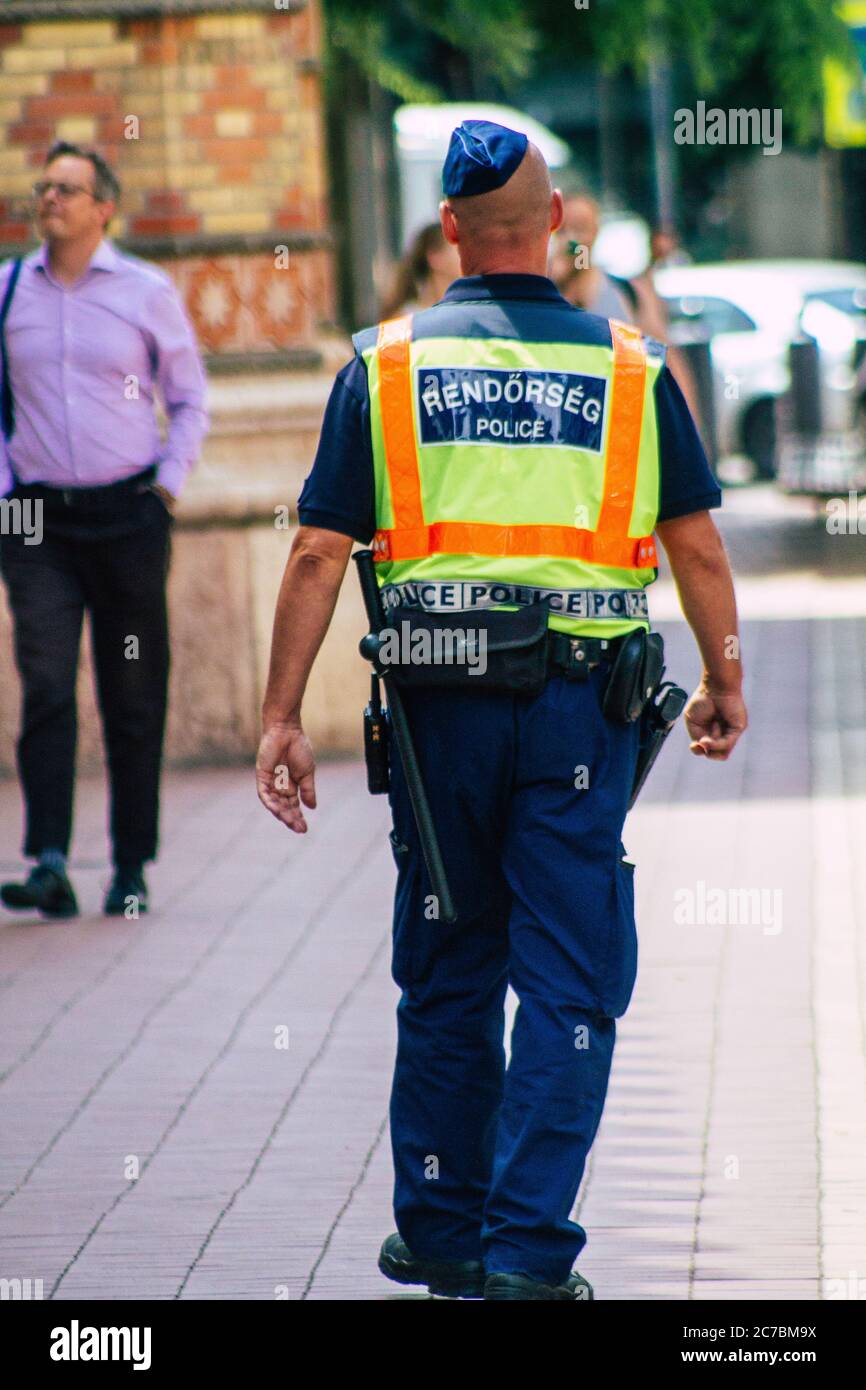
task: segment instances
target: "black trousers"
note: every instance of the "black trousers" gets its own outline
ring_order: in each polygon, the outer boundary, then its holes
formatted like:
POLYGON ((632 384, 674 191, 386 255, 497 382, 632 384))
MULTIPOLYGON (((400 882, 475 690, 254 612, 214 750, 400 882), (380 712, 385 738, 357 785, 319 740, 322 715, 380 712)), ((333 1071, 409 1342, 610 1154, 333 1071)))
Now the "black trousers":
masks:
POLYGON ((155 857, 158 839, 159 781, 166 708, 169 649, 165 590, 170 551, 171 515, 156 494, 142 486, 152 470, 128 482, 79 494, 33 485, 18 485, 13 495, 42 503, 42 540, 36 545, 17 533, 0 536, 0 569, 7 588, 14 627, 15 656, 24 691, 17 759, 26 812, 24 855, 36 857, 47 847, 68 852, 72 826, 77 718, 75 691, 83 613, 89 612, 97 695, 107 753, 110 790, 110 832, 115 863, 142 862, 155 857))

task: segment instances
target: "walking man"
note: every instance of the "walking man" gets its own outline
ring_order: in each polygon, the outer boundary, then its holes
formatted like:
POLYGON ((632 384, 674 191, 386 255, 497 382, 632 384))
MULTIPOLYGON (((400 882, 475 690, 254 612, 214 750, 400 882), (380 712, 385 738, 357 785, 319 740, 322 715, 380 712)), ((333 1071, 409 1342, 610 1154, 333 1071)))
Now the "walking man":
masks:
POLYGON ((3 883, 0 895, 5 906, 66 918, 79 910, 65 867, 72 827, 76 730, 75 688, 83 613, 89 611, 97 691, 107 752, 114 875, 104 905, 105 913, 134 915, 148 909, 143 867, 157 852, 159 783, 169 660, 165 590, 174 502, 206 430, 205 377, 191 328, 168 276, 155 267, 120 253, 106 237, 121 189, 107 162, 94 152, 62 141, 52 147, 34 191, 41 248, 0 270, 0 302, 3 306, 3 436, 0 446, 0 495, 21 505, 6 516, 40 517, 39 531, 28 535, 10 525, 0 539, 0 568, 8 593, 23 703, 17 758, 25 809, 24 855, 37 861, 25 883, 3 883), (162 443, 153 406, 159 392, 168 417, 167 439, 162 443))
POLYGON ((656 531, 666 549, 706 669, 685 715, 693 752, 714 760, 727 759, 745 725, 733 581, 710 511, 721 499, 681 393, 663 363, 663 349, 631 326, 571 307, 546 276, 550 234, 561 224, 563 203, 540 152, 522 135, 486 121, 467 121, 454 132, 444 171, 443 232, 458 249, 462 272, 437 305, 355 335, 356 358, 337 376, 315 463, 299 501, 300 521, 278 601, 256 779, 263 804, 295 833, 307 831, 304 808, 315 807, 314 756, 300 721, 304 684, 331 617, 353 539, 372 546, 384 602, 480 627, 489 608, 545 602, 548 677, 540 694, 487 687, 480 672, 459 685, 411 684, 403 698, 458 914, 450 925, 431 914, 431 888, 397 750, 391 749, 391 844, 397 872, 391 973, 402 990, 390 1115, 397 1231, 382 1246, 378 1266, 391 1280, 457 1296, 503 1300, 588 1298, 592 1290, 573 1268, 587 1235, 569 1216, 602 1113, 618 1019, 628 1007, 637 967, 633 872, 620 839, 637 760, 639 724, 614 718, 605 697, 620 690, 621 654, 638 648, 649 625, 646 588, 656 577, 656 531), (520 999, 505 1070, 503 1003, 509 982, 520 999))

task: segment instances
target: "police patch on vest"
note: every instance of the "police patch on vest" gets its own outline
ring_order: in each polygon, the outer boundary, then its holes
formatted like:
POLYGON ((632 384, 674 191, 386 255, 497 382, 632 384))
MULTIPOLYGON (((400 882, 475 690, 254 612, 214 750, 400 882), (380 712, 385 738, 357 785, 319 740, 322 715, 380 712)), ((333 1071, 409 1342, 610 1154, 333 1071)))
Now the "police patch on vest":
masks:
POLYGON ((420 438, 423 445, 452 444, 543 445, 576 448, 600 452, 603 439, 607 381, 603 376, 538 370, 449 367, 416 368, 420 438))

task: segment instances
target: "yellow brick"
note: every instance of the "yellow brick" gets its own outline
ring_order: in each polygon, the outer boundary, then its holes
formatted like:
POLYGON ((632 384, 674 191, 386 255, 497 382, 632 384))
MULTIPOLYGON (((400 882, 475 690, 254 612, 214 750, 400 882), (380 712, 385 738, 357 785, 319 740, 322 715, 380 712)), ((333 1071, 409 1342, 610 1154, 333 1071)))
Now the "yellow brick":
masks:
POLYGON ((231 213, 215 213, 205 215, 203 219, 203 230, 209 233, 254 233, 268 231, 273 223, 269 212, 237 212, 231 213))
POLYGON ((2 176, 4 194, 19 197, 26 197, 30 194, 33 184, 39 176, 37 169, 30 167, 19 172, 13 172, 4 171, 2 176))
POLYGON ((251 133, 253 121, 251 112, 247 110, 223 110, 216 113, 215 126, 216 134, 221 138, 244 137, 251 133))
POLYGON ((12 171, 29 167, 27 157, 29 152, 22 147, 6 148, 0 147, 0 172, 12 171))
POLYGON ((198 37, 206 39, 245 38, 257 36, 264 32, 264 16, 256 15, 222 15, 220 16, 200 16, 195 19, 195 32, 198 37))
POLYGON ((2 53, 2 66, 9 73, 43 72, 60 69, 66 66, 66 55, 62 49, 28 49, 21 47, 9 47, 2 53))
POLYGON ((73 49, 68 53, 68 66, 73 69, 84 68, 107 68, 124 66, 134 64, 138 55, 138 47, 133 41, 113 43, 99 48, 84 47, 73 49))
POLYGON ((21 100, 2 100, 0 103, 0 121, 5 122, 9 122, 17 120, 23 109, 21 100))
POLYGON ((218 176, 218 170, 215 165, 201 164, 191 164, 168 168, 165 172, 165 185, 167 189, 175 189, 182 190, 207 187, 216 183, 218 176))
MULTIPOLYGON (((139 67, 133 71, 122 73, 124 92, 149 93, 163 90, 162 68, 156 67, 139 67)), ((117 90, 120 85, 121 74, 117 71, 103 70, 95 74, 95 87, 96 91, 117 90)))
POLYGON ((176 165, 188 165, 200 162, 201 158, 201 151, 199 141, 167 138, 164 143, 162 153, 166 163, 176 165))
POLYGON ((123 115, 136 115, 144 126, 144 118, 159 116, 163 110, 163 103, 159 94, 155 92, 131 92, 124 88, 123 97, 123 115))
POLYGON ((94 117, 82 117, 70 116, 58 120, 55 127, 56 138, 73 142, 91 143, 95 138, 96 132, 96 122, 94 117))
POLYGON ((159 69, 160 79, 159 85, 165 92, 195 92, 212 89, 214 82, 214 67, 210 64, 199 64, 189 63, 182 66, 177 64, 168 64, 159 69))
POLYGON ((113 21, 92 22, 53 22, 28 24, 24 30, 24 41, 27 45, 43 47, 69 47, 83 45, 92 45, 111 42, 116 35, 116 25, 113 21))
POLYGON ((287 89, 280 89, 276 88, 265 92, 265 105, 268 110, 293 110, 296 104, 296 99, 293 93, 287 89))
POLYGON ((4 98, 8 99, 19 96, 45 94, 50 86, 48 76, 42 73, 31 73, 13 74, 4 72, 2 79, 2 90, 4 98))
POLYGON ((255 77, 258 85, 263 87, 286 88, 294 85, 294 80, 292 70, 283 65, 276 63, 264 63, 256 67, 255 77))
POLYGON ((179 92, 165 92, 161 98, 163 112, 167 115, 176 116, 200 112, 201 104, 201 97, 199 93, 177 91, 179 92))
POLYGON ((135 190, 143 190, 160 189, 165 186, 165 177, 163 167, 160 165, 156 167, 131 169, 127 167, 122 171, 122 182, 124 189, 135 190))
POLYGON ((205 188, 191 191, 188 200, 190 207, 196 211, 214 213, 222 211, 229 212, 238 208, 242 198, 244 213, 255 209, 256 203, 261 207, 262 199, 251 195, 250 187, 245 184, 241 191, 235 186, 205 188), (251 210, 251 202, 254 206, 251 210))

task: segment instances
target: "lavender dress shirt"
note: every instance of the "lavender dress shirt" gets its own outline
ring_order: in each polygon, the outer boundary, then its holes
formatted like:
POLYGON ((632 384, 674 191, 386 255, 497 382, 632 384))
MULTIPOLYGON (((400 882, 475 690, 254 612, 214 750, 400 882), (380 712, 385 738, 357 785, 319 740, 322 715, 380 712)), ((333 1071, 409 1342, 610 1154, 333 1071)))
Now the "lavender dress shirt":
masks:
MULTIPOLYGON (((191 326, 170 278, 157 267, 121 253, 107 240, 102 240, 82 278, 66 288, 52 276, 45 244, 24 259, 6 324, 6 343, 15 413, 15 430, 7 442, 0 431, 0 496, 7 494, 16 481, 68 488, 100 486, 116 482, 157 464, 156 481, 176 496, 195 460, 207 428, 205 375, 191 326), (162 441, 153 405, 158 390, 168 418, 167 438, 162 441)), ((12 267, 9 261, 0 268, 0 302, 12 267)))

